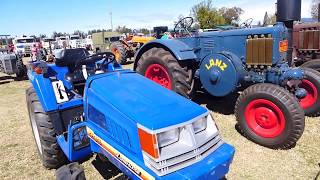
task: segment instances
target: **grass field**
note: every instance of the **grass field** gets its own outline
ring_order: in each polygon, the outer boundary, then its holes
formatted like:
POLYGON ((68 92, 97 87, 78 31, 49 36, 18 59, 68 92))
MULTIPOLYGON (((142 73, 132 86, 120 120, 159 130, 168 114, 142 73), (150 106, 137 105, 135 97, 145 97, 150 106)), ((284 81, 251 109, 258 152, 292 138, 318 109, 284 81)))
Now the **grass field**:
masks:
MULTIPOLYGON (((262 147, 251 142, 239 134, 235 128, 236 122, 233 113, 233 107, 234 97, 229 97, 226 99, 218 99, 198 94, 195 100, 200 104, 208 108, 212 113, 225 140, 236 148, 236 153, 229 173, 227 179, 310 179, 314 179, 320 170, 319 166, 320 160, 320 118, 306 118, 306 125, 304 133, 302 137, 294 148, 286 151, 278 150, 273 150, 262 147)), ((0 159, 0 179, 54 179, 54 171, 43 168, 39 160, 28 117, 25 99, 25 89, 30 86, 29 81, 16 81, 12 78, 0 73, 0 159)), ((102 164, 93 157, 88 161, 82 164, 84 165, 87 179, 102 179, 106 178, 119 179, 118 171, 113 166, 102 164)))

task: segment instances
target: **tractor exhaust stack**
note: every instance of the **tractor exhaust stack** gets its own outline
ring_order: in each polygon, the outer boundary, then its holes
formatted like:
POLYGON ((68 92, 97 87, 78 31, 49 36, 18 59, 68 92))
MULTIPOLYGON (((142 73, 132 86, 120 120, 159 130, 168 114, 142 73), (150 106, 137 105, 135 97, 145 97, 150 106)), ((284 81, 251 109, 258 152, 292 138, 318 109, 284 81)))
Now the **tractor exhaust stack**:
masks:
POLYGON ((289 65, 292 65, 292 57, 293 47, 292 43, 293 37, 293 25, 294 21, 298 21, 301 20, 301 0, 277 0, 277 10, 276 14, 277 18, 277 22, 283 22, 287 28, 288 30, 288 45, 287 58, 289 65))

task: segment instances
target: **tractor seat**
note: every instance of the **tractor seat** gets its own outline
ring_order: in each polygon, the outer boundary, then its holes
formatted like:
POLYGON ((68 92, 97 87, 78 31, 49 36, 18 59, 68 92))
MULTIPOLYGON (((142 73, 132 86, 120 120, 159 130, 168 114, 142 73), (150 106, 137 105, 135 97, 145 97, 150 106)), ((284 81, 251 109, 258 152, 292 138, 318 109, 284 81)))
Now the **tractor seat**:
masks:
POLYGON ((77 48, 75 49, 61 49, 55 50, 54 54, 55 56, 56 61, 55 62, 56 66, 60 67, 64 67, 66 66, 70 68, 74 67, 77 61, 86 57, 90 55, 88 51, 86 49, 82 48, 77 48))

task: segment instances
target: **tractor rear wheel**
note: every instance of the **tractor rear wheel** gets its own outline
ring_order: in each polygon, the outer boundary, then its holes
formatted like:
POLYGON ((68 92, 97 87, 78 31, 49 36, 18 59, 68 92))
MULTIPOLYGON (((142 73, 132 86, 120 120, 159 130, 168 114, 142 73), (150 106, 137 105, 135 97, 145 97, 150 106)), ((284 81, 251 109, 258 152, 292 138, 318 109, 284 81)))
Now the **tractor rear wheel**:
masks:
POLYGON ((320 87, 320 72, 317 71, 309 68, 303 68, 304 72, 304 78, 299 86, 300 88, 304 88, 307 92, 307 96, 301 99, 300 100, 300 104, 301 106, 304 110, 306 115, 309 116, 318 116, 320 113, 320 91, 319 93, 320 87))
POLYGON ((282 87, 271 84, 262 83, 264 84, 256 84, 249 87, 240 95, 236 103, 235 109, 235 113, 239 128, 243 135, 254 142, 273 149, 288 149, 294 146, 303 133, 304 129, 305 121, 304 113, 298 102, 294 96, 282 87))
POLYGON ((118 42, 113 42, 110 46, 111 52, 115 55, 115 59, 116 59, 118 63, 123 64, 125 64, 127 61, 126 50, 121 42, 117 41, 118 42))
POLYGON ((59 146, 56 140, 56 134, 52 123, 53 119, 50 119, 49 115, 44 111, 42 106, 36 94, 34 89, 31 87, 26 90, 26 98, 28 109, 31 127, 33 132, 39 155, 42 161, 44 167, 51 169, 56 169, 63 165, 68 161, 66 157, 59 146))
POLYGON ((319 72, 320 72, 320 59, 313 59, 315 60, 310 60, 302 64, 301 67, 306 68, 310 68, 315 70, 319 72))
POLYGON ((17 59, 16 64, 17 70, 16 74, 17 78, 22 78, 26 76, 26 67, 23 63, 22 58, 17 56, 17 59))
POLYGON ((161 48, 153 48, 143 53, 143 54, 138 61, 136 71, 140 74, 148 78, 166 88, 172 90, 181 95, 187 98, 191 98, 193 94, 195 88, 194 88, 193 74, 192 69, 186 66, 182 67, 178 62, 174 56, 168 51, 161 48))

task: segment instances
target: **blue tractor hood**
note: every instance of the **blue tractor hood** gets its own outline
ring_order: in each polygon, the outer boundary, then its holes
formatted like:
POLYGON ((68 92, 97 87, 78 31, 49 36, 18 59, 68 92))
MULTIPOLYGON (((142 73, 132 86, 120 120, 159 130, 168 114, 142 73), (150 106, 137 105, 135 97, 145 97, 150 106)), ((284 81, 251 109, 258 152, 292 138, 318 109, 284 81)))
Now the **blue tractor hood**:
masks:
POLYGON ((272 34, 274 38, 278 38, 283 37, 283 33, 287 32, 286 31, 286 28, 282 22, 278 22, 278 23, 271 27, 267 27, 249 28, 234 29, 230 30, 220 31, 204 32, 199 34, 200 37, 215 36, 219 36, 223 37, 228 36, 243 36, 259 34, 272 34))
MULTIPOLYGON (((96 75, 91 77, 87 80, 85 96, 85 102, 91 101, 87 99, 92 97, 91 93, 99 99, 99 103, 103 102, 112 106, 115 111, 119 111, 134 122, 135 122, 151 130, 156 130, 188 121, 208 112, 206 109, 187 99, 175 93, 136 73, 130 70, 122 70, 104 74, 96 75)), ((103 112, 108 114, 114 112, 103 112)))

